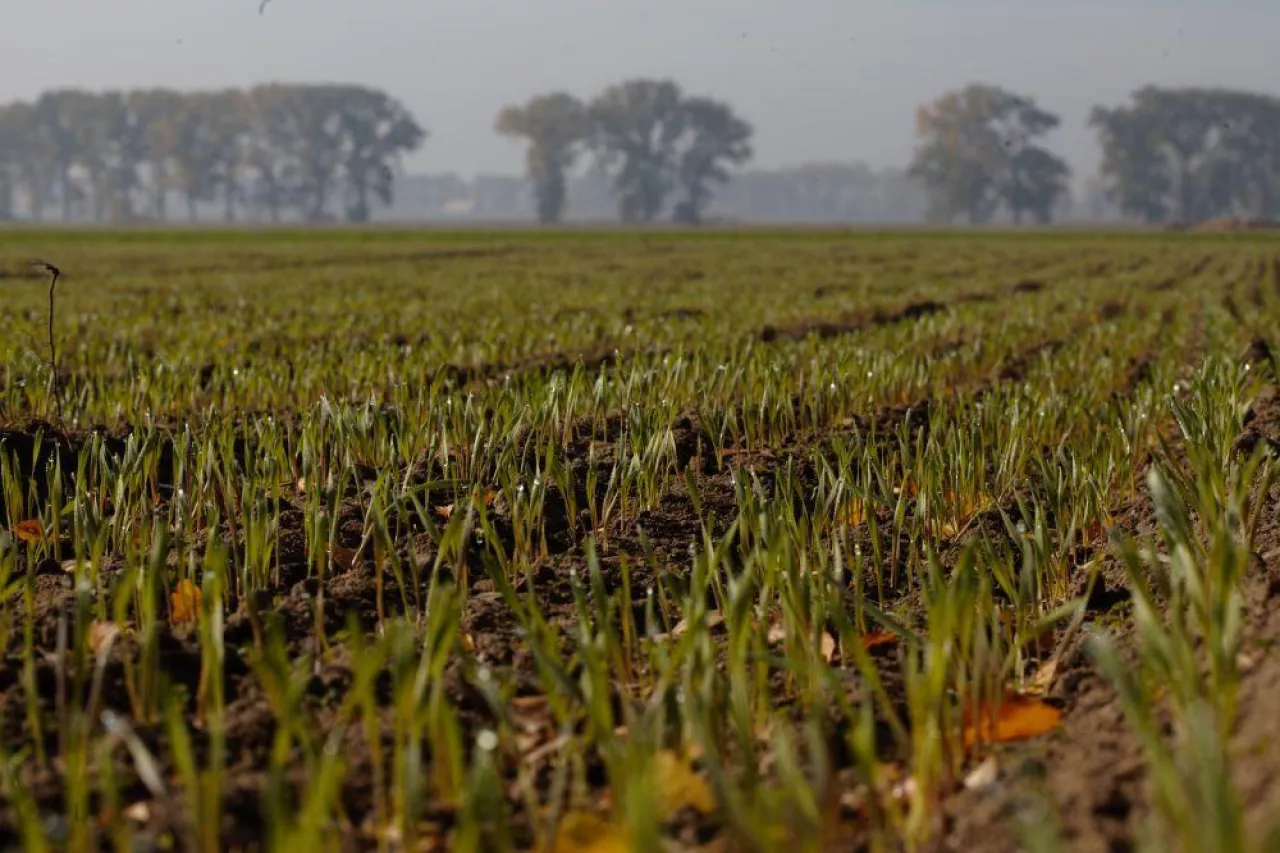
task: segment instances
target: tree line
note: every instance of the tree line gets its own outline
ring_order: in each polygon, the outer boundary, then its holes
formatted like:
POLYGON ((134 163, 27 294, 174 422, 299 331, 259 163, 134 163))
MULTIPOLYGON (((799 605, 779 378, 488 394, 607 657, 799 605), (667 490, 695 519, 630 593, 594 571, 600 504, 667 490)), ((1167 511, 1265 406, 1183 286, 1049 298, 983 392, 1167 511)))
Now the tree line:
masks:
POLYGON ((86 213, 97 221, 166 220, 171 194, 182 199, 193 222, 200 204, 220 201, 223 218, 230 221, 241 215, 278 221, 287 215, 315 222, 329 218, 335 206, 352 222, 368 221, 374 204, 392 202, 395 168, 401 156, 418 148, 428 135, 403 104, 379 90, 362 86, 271 84, 244 90, 190 92, 156 89, 94 93, 72 89, 47 92, 33 102, 0 106, 0 218, 13 218, 20 200, 31 218, 40 221, 53 206, 65 221, 86 213))
MULTIPOLYGON (((672 188, 684 190, 672 216, 678 221, 699 222, 711 199, 711 185, 729 181, 728 167, 749 161, 751 127, 726 105, 703 98, 684 98, 674 82, 641 79, 611 87, 587 103, 560 91, 501 111, 495 127, 502 134, 527 138, 527 171, 542 222, 557 222, 564 213, 566 172, 584 150, 596 153, 598 166, 610 173, 622 220, 653 220, 672 188)), ((1103 154, 1101 184, 1106 200, 1127 216, 1155 223, 1234 216, 1261 219, 1280 217, 1280 98, 1222 89, 1146 87, 1133 93, 1130 105, 1094 108, 1089 121, 1098 134, 1103 154)), ((1061 125, 1061 118, 1029 97, 991 85, 974 84, 944 94, 917 113, 918 144, 906 173, 924 189, 929 221, 980 224, 1002 219, 1048 223, 1069 203, 1070 170, 1065 160, 1044 146, 1044 137, 1061 125)), ((793 174, 787 181, 803 181, 803 175, 793 174)))
MULTIPOLYGON (((1191 88, 1172 89, 1149 86, 1136 91, 1127 105, 1094 108, 1088 122, 1097 131, 1102 150, 1101 185, 1108 200, 1127 216, 1150 223, 1190 222, 1229 217, 1256 219, 1280 218, 1280 98, 1223 89, 1191 88)), ((1066 193, 1069 170, 1065 162, 1042 145, 1043 136, 1060 125, 1060 118, 1029 99, 992 86, 973 85, 947 94, 918 112, 917 130, 921 141, 909 170, 926 186, 931 219, 983 223, 1003 213, 1014 221, 1050 221, 1057 201, 1066 193)))
MULTIPOLYGON (((781 220, 798 214, 837 222, 863 210, 890 210, 895 221, 919 215, 936 222, 1051 221, 1070 206, 1070 168, 1044 142, 1062 120, 1031 97, 979 83, 946 93, 917 111, 917 145, 907 170, 880 175, 836 164, 760 173, 741 171, 751 158, 753 126, 724 101, 685 93, 674 81, 645 78, 620 82, 586 100, 560 90, 499 111, 494 131, 526 142, 525 179, 538 220, 558 223, 572 203, 597 208, 603 187, 622 222, 700 222, 724 209, 749 207, 781 220)), ((271 85, 249 89, 185 93, 163 89, 95 93, 72 89, 47 92, 33 102, 0 106, 0 219, 50 215, 107 221, 165 220, 175 198, 191 220, 213 205, 222 218, 368 221, 376 205, 392 205, 401 158, 420 147, 429 135, 400 101, 363 85, 271 85)), ((1280 97, 1222 89, 1147 87, 1119 106, 1095 108, 1088 119, 1103 149, 1101 171, 1086 182, 1092 210, 1104 203, 1131 218, 1151 223, 1186 222, 1223 217, 1280 219, 1280 97)), ((494 205, 512 194, 496 185, 494 205)))

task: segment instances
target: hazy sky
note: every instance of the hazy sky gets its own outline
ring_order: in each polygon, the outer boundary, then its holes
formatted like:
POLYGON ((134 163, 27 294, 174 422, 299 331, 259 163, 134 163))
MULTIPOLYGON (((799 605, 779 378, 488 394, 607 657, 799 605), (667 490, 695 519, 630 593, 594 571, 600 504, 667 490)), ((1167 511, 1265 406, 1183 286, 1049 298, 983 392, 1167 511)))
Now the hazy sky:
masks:
POLYGON ((265 81, 366 83, 384 89, 407 104, 432 135, 410 166, 416 170, 474 172, 520 170, 521 147, 492 133, 493 116, 502 105, 560 87, 588 97, 610 83, 633 76, 674 77, 687 91, 727 99, 756 126, 756 165, 769 166, 819 160, 863 160, 877 166, 904 164, 911 156, 915 107, 949 88, 973 81, 993 82, 1036 97, 1065 120, 1053 143, 1082 173, 1096 166, 1095 140, 1083 123, 1092 104, 1118 102, 1143 83, 1220 85, 1280 92, 1280 0, 570 0, 271 0, 259 16, 259 0, 0 0, 0 100, 28 99, 51 87, 105 88, 164 85, 181 88, 243 86, 265 81))

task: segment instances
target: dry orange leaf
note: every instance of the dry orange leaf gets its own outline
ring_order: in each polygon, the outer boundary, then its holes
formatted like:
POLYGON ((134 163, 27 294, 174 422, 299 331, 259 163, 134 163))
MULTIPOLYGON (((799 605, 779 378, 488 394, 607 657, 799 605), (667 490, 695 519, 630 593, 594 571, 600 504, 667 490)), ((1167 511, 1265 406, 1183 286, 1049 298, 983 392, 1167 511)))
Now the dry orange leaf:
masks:
POLYGON ((967 749, 979 742, 1004 743, 1028 739, 1041 735, 1057 727, 1062 719, 1062 711, 1032 696, 1008 692, 1002 700, 998 709, 985 708, 973 719, 966 720, 963 730, 963 743, 967 749))
POLYGON ((183 579, 171 594, 171 620, 173 624, 178 624, 197 621, 202 600, 202 591, 190 579, 183 579))
POLYGON ((1090 541, 1097 539, 1115 524, 1114 517, 1107 511, 1101 519, 1095 519, 1088 524, 1084 532, 1086 539, 1090 541))
POLYGON ((863 499, 859 498, 851 501, 847 508, 845 514, 845 519, 851 527, 857 527, 866 521, 866 503, 863 499))
MULTIPOLYGON (((448 504, 433 508, 433 513, 447 521, 453 514, 456 504, 448 504)), ((482 502, 487 506, 492 506, 499 495, 499 492, 495 490, 487 490, 481 496, 482 502)))
POLYGON ((583 812, 570 812, 561 819, 551 843, 548 853, 629 853, 630 849, 624 828, 598 816, 583 812))
POLYGON ((875 632, 877 633, 865 634, 862 637, 864 648, 868 650, 895 645, 900 641, 899 635, 889 632, 875 632))
POLYGON ((14 528, 14 535, 21 541, 28 544, 35 544, 44 540, 44 533, 41 521, 32 519, 19 522, 14 528))

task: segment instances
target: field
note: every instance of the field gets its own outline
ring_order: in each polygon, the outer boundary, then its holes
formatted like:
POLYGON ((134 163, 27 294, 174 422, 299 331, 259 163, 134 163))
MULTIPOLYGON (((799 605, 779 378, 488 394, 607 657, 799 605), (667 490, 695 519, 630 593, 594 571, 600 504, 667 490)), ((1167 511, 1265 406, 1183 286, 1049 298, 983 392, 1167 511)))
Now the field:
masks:
POLYGON ((1001 233, 220 231, 4 231, 0 251, 0 850, 673 850, 1279 850, 1280 544, 1280 398, 1271 346, 1280 345, 1280 244, 1265 235, 1001 233), (35 257, 59 268, 51 326, 49 276, 35 257))

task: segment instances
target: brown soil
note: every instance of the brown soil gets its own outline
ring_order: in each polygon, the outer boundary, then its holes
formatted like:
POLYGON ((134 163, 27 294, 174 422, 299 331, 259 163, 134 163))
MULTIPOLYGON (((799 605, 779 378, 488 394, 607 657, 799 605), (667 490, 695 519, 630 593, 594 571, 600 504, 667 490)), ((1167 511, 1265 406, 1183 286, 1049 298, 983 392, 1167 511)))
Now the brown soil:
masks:
POLYGON ((834 320, 820 319, 804 320, 780 327, 768 324, 762 327, 758 335, 760 341, 766 343, 778 341, 799 341, 813 335, 821 339, 826 339, 854 333, 874 327, 913 320, 943 311, 949 308, 945 303, 930 300, 909 303, 896 310, 880 310, 864 315, 854 315, 834 320))

